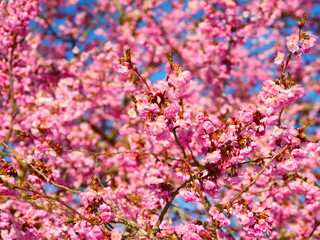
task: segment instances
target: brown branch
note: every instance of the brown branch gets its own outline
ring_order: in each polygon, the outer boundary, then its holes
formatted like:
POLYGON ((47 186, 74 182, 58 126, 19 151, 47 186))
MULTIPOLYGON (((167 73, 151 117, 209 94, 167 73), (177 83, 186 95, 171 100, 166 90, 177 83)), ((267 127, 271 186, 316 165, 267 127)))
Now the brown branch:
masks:
MULTIPOLYGON (((60 209, 72 214, 73 215, 77 215, 82 219, 92 224, 93 225, 99 225, 103 224, 99 222, 96 222, 93 220, 86 217, 77 211, 77 210, 70 206, 62 200, 57 196, 53 197, 46 195, 48 194, 43 193, 38 190, 34 188, 33 189, 25 188, 17 186, 13 186, 13 188, 26 191, 32 192, 36 194, 40 197, 45 198, 48 202, 52 203, 60 209), (55 204, 54 202, 58 202, 66 208, 66 209, 60 207, 55 204)), ((101 228, 101 229, 105 236, 107 234, 104 229, 101 228)), ((30 183, 27 185, 32 186, 30 183)))
MULTIPOLYGON (((13 63, 14 51, 17 45, 16 38, 16 36, 14 36, 14 42, 11 48, 10 54, 9 57, 9 68, 8 75, 9 73, 10 82, 9 89, 10 97, 9 99, 11 108, 10 117, 10 123, 8 132, 4 139, 4 143, 8 143, 13 132, 13 127, 15 120, 16 112, 16 108, 17 108, 14 96, 14 84, 13 67, 13 63)), ((4 147, 1 151, 0 156, 4 156, 5 149, 4 147)))
POLYGON ((191 179, 185 182, 174 191, 171 195, 171 199, 168 201, 167 202, 165 206, 161 212, 159 217, 155 225, 154 225, 150 234, 150 238, 152 239, 156 239, 155 236, 158 231, 159 231, 159 227, 163 220, 165 215, 166 214, 168 210, 175 198, 179 193, 179 191, 187 185, 191 180, 191 179))
POLYGON ((181 150, 183 154, 183 156, 186 162, 187 160, 188 162, 188 158, 186 152, 184 148, 180 142, 177 136, 176 131, 176 129, 179 127, 174 127, 172 131, 176 142, 181 150))
MULTIPOLYGON (((206 196, 203 195, 201 191, 197 185, 195 181, 195 179, 190 170, 189 168, 188 174, 189 172, 190 180, 191 181, 192 181, 194 187, 200 198, 202 203, 207 211, 208 213, 210 209, 210 203, 206 196)), ((186 152, 184 148, 180 142, 176 134, 176 128, 173 128, 172 133, 173 131, 174 137, 176 142, 180 148, 183 154, 185 160, 191 167, 191 164, 186 154, 186 152)), ((213 228, 211 231, 212 231, 214 239, 216 240, 218 239, 216 231, 217 226, 218 222, 213 219, 212 218, 213 228)))
POLYGON ((150 88, 146 80, 139 72, 137 68, 138 67, 133 67, 132 69, 138 76, 143 82, 145 84, 149 91, 150 91, 150 88))
POLYGON ((268 161, 264 167, 259 171, 256 177, 241 190, 230 202, 231 204, 238 198, 246 191, 247 191, 249 187, 253 185, 262 174, 276 158, 277 157, 283 153, 285 149, 287 149, 289 145, 287 145, 284 147, 268 161))
POLYGON ((12 153, 17 155, 26 163, 36 172, 41 176, 49 183, 59 188, 62 188, 68 191, 75 193, 80 193, 81 191, 74 190, 63 185, 56 183, 47 177, 44 173, 33 166, 32 164, 28 163, 27 159, 21 154, 14 149, 8 146, 4 141, 0 140, 0 144, 1 144, 6 148, 12 153))
POLYGON ((106 141, 111 145, 115 145, 115 137, 114 135, 118 133, 116 131, 116 133, 111 135, 111 136, 107 134, 106 133, 103 129, 93 124, 88 120, 83 117, 80 117, 79 120, 82 124, 82 122, 88 123, 92 130, 96 133, 100 135, 102 139, 106 141))
POLYGON ((307 236, 306 240, 311 240, 313 235, 316 230, 320 225, 320 221, 316 220, 315 223, 315 225, 312 230, 308 237, 307 236))

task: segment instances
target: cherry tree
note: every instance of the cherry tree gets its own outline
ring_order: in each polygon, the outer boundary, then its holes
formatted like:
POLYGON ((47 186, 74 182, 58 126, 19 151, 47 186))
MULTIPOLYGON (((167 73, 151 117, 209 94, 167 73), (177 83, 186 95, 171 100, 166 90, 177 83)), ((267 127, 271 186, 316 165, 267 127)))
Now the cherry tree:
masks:
POLYGON ((319 81, 320 59, 317 45, 319 32, 319 3, 311 0, 224 0, 151 0, 143 1, 121 0, 1 0, 0 5, 0 168, 0 238, 6 240, 15 239, 86 239, 90 240, 155 239, 195 240, 202 239, 320 239, 320 157, 319 128, 320 122, 319 81))

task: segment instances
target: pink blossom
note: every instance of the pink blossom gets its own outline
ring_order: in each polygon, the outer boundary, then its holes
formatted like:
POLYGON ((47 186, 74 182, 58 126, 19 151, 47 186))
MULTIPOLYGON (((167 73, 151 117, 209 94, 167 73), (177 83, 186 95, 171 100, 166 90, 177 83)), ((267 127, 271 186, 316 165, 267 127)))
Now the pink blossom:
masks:
POLYGON ((306 53, 310 52, 311 48, 318 42, 318 37, 314 35, 308 35, 303 39, 302 40, 303 44, 302 45, 303 52, 306 53))
POLYGON ((242 110, 238 113, 242 121, 243 121, 248 124, 251 124, 253 120, 254 114, 256 113, 257 109, 257 108, 254 104, 251 104, 244 106, 242 110))
POLYGON ((84 206, 87 207, 90 203, 95 198, 97 193, 94 190, 90 189, 84 192, 81 192, 79 195, 79 197, 81 200, 84 206))
POLYGON ((156 136, 162 134, 166 129, 166 124, 164 116, 159 116, 155 122, 148 122, 146 123, 145 128, 146 133, 151 135, 156 136))
POLYGON ((202 124, 203 129, 207 132, 206 133, 210 134, 213 133, 214 129, 213 124, 209 121, 204 121, 202 124))
POLYGON ((175 117, 178 112, 180 107, 179 105, 175 103, 172 103, 168 105, 164 110, 164 115, 167 119, 171 119, 175 117))
POLYGON ((114 219, 115 218, 115 214, 111 212, 102 212, 100 215, 100 217, 104 223, 108 223, 114 219))
POLYGON ((217 163, 221 158, 220 150, 215 150, 217 151, 212 151, 214 152, 210 153, 207 155, 205 160, 209 163, 217 163))
POLYGON ((192 73, 189 71, 183 71, 181 74, 181 76, 187 84, 189 83, 192 78, 192 73))
POLYGON ((182 146, 187 147, 192 141, 193 132, 192 131, 190 128, 178 128, 177 131, 177 136, 182 146))
POLYGON ((281 64, 283 62, 284 58, 284 53, 278 51, 277 56, 274 60, 274 63, 277 65, 281 64))
POLYGON ((101 218, 103 222, 107 223, 114 219, 115 215, 115 214, 111 212, 111 210, 110 206, 106 205, 107 204, 102 204, 99 208, 100 214, 100 218, 101 218))
POLYGON ((0 194, 6 196, 11 197, 15 197, 19 196, 19 192, 13 189, 8 188, 4 186, 0 185, 0 194))
POLYGON ((284 172, 293 172, 299 168, 300 166, 299 162, 291 158, 286 160, 285 161, 280 163, 277 165, 277 169, 280 170, 284 172))
POLYGON ((89 231, 88 232, 86 238, 89 240, 103 240, 104 238, 104 236, 102 232, 100 227, 98 226, 93 226, 93 228, 89 231))
POLYGON ((114 69, 119 73, 121 77, 125 78, 129 75, 129 71, 128 67, 121 65, 119 61, 114 61, 113 64, 114 69))
POLYGON ((214 188, 218 187, 216 183, 212 181, 208 180, 204 180, 203 183, 203 187, 208 190, 214 189, 214 188))
POLYGON ((184 72, 180 72, 177 76, 173 77, 174 76, 170 77, 169 81, 175 86, 179 87, 183 87, 187 85, 190 81, 192 77, 192 76, 191 72, 187 71, 182 71, 184 72))
POLYGON ((137 116, 137 115, 136 111, 132 108, 130 108, 127 113, 129 113, 127 114, 131 117, 129 118, 136 118, 137 116))
POLYGON ((207 20, 204 21, 199 24, 199 28, 204 32, 208 32, 212 31, 212 27, 213 28, 209 21, 207 20))
POLYGON ((182 236, 181 235, 185 234, 188 230, 188 226, 186 224, 180 223, 175 227, 175 231, 178 235, 182 236))
POLYGON ((319 176, 320 133, 316 126, 320 120, 319 113, 320 103, 304 97, 308 92, 317 101, 320 91, 318 81, 319 63, 318 50, 310 51, 317 45, 318 37, 305 32, 320 27, 316 11, 309 11, 309 17, 303 16, 296 28, 291 20, 303 14, 302 4, 309 10, 315 9, 315 0, 288 1, 237 1, 233 0, 145 1, 78 1, 0 0, 0 141, 0 208, 0 239, 68 239, 72 240, 135 239, 181 239, 186 240, 215 239, 277 239, 288 236, 296 239, 317 238, 320 229, 315 229, 320 208, 319 176), (291 53, 281 52, 283 37, 291 53), (296 31, 286 39, 282 35, 288 28, 296 31), (308 52, 314 55, 301 59, 296 57, 308 52), (72 6, 77 11, 68 11, 65 6, 72 6), (211 206, 207 212, 204 200, 211 206), (286 68, 274 67, 286 63, 286 68), (211 231, 217 222, 216 231, 211 231), (166 215, 159 219, 161 212, 166 215))
POLYGON ((291 152, 291 156, 292 156, 296 159, 300 159, 304 158, 307 154, 306 152, 301 149, 293 149, 291 152))
POLYGON ((240 221, 241 225, 245 227, 248 227, 255 223, 255 221, 254 216, 252 212, 249 212, 245 213, 241 213, 237 214, 236 218, 237 218, 238 221, 240 221))
POLYGON ((221 227, 225 227, 229 225, 231 221, 222 213, 221 213, 214 219, 219 222, 221 227))
POLYGON ((119 229, 118 228, 114 228, 113 230, 112 228, 111 235, 111 240, 121 240, 122 235, 119 229))
POLYGON ((300 55, 301 53, 300 51, 303 51, 303 53, 308 53, 313 46, 317 43, 318 39, 318 37, 310 34, 302 33, 299 38, 298 34, 291 34, 291 35, 286 37, 287 41, 287 45, 290 51, 293 53, 299 52, 300 55))
POLYGON ((227 218, 223 213, 218 211, 215 206, 214 206, 210 208, 209 212, 211 216, 212 216, 214 220, 218 221, 221 227, 224 227, 229 225, 230 223, 230 219, 227 218))
POLYGON ((202 240, 202 238, 197 234, 193 232, 187 232, 183 235, 182 240, 202 240))
POLYGON ((298 46, 299 41, 299 37, 298 34, 291 34, 291 35, 286 37, 287 42, 286 43, 289 50, 293 53, 298 51, 299 49, 299 44, 298 46))
POLYGON ((306 94, 305 89, 302 85, 299 84, 295 85, 288 91, 293 94, 293 95, 292 99, 295 100, 297 100, 305 96, 306 94))
POLYGON ((179 194, 181 195, 186 202, 190 202, 193 203, 197 202, 197 198, 196 198, 194 193, 192 191, 188 190, 187 190, 181 189, 183 190, 180 190, 179 194))

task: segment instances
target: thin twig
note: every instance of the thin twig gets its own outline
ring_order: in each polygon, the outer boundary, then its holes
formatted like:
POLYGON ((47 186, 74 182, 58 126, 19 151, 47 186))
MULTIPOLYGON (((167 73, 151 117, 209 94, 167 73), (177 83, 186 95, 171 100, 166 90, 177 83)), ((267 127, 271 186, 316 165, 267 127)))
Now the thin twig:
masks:
POLYGON ((312 239, 312 237, 314 233, 320 225, 320 221, 316 220, 315 223, 315 225, 312 230, 308 237, 305 239, 308 240, 312 239))
POLYGON ((57 187, 62 188, 68 191, 75 193, 81 193, 81 191, 78 191, 57 183, 56 183, 50 179, 41 171, 40 171, 32 165, 33 164, 28 163, 27 159, 21 154, 14 149, 8 146, 4 141, 0 140, 0 144, 2 144, 6 148, 12 153, 17 155, 26 163, 36 172, 41 176, 49 183, 57 187))
MULTIPOLYGON (((201 190, 200 190, 195 181, 195 178, 190 171, 188 171, 190 178, 194 187, 200 198, 202 203, 207 211, 208 213, 210 209, 210 203, 206 196, 202 194, 201 190)), ((176 128, 173 128, 172 133, 173 131, 174 137, 176 142, 180 148, 183 154, 185 160, 191 167, 191 164, 186 154, 186 152, 184 148, 180 142, 176 134, 176 128)), ((213 227, 212 231, 214 239, 216 240, 218 239, 216 231, 216 227, 218 223, 213 219, 212 218, 213 227)))
MULTIPOLYGON (((14 95, 15 95, 14 90, 14 85, 13 66, 13 61, 14 51, 17 44, 16 40, 16 36, 14 36, 14 42, 11 48, 10 54, 9 57, 9 68, 8 72, 10 80, 9 90, 10 96, 10 100, 9 98, 11 109, 10 118, 10 124, 9 129, 6 136, 5 135, 4 142, 7 143, 8 143, 13 132, 13 127, 15 120, 16 112, 16 108, 17 108, 14 95)), ((4 156, 5 149, 4 147, 1 151, 0 156, 4 156)))
POLYGON ((287 145, 284 147, 276 154, 270 159, 262 169, 253 180, 244 187, 230 202, 231 204, 238 198, 246 191, 247 191, 249 187, 253 185, 262 174, 276 158, 277 157, 283 153, 284 151, 290 145, 287 145))
POLYGON ((184 148, 180 142, 178 138, 176 132, 176 128, 178 127, 174 127, 172 131, 176 142, 181 150, 183 154, 184 159, 187 161, 188 161, 188 158, 186 152, 184 148))
POLYGON ((187 185, 191 180, 190 178, 189 180, 185 182, 174 191, 171 195, 171 197, 169 201, 168 200, 165 206, 161 212, 159 217, 155 225, 153 227, 150 236, 151 239, 156 239, 155 236, 155 234, 159 231, 159 227, 163 220, 165 215, 167 212, 172 203, 175 198, 179 193, 179 191, 187 185))

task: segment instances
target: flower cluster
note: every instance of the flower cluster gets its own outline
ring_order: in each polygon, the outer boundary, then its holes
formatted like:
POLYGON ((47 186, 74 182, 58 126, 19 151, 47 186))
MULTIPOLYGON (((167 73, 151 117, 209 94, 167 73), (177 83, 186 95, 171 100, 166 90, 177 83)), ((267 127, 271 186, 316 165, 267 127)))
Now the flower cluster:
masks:
POLYGON ((294 33, 289 36, 286 37, 286 42, 287 46, 290 51, 290 52, 295 53, 299 55, 303 54, 301 53, 306 53, 310 52, 311 48, 317 43, 318 39, 318 37, 314 35, 303 33, 302 33, 299 35, 294 33))
POLYGON ((317 29, 320 22, 313 0, 224 1, 210 0, 166 1, 90 1, 8 0, 0 2, 0 159, 0 239, 67 239, 110 240, 133 239, 150 240, 181 239, 185 240, 254 239, 313 239, 320 235, 319 156, 320 152, 319 109, 319 52, 316 48, 318 37, 308 32, 317 29), (298 18, 299 22, 293 27, 293 21, 298 18), (283 36, 287 32, 294 32, 289 36, 283 36), (309 18, 303 11, 311 12, 309 18))

